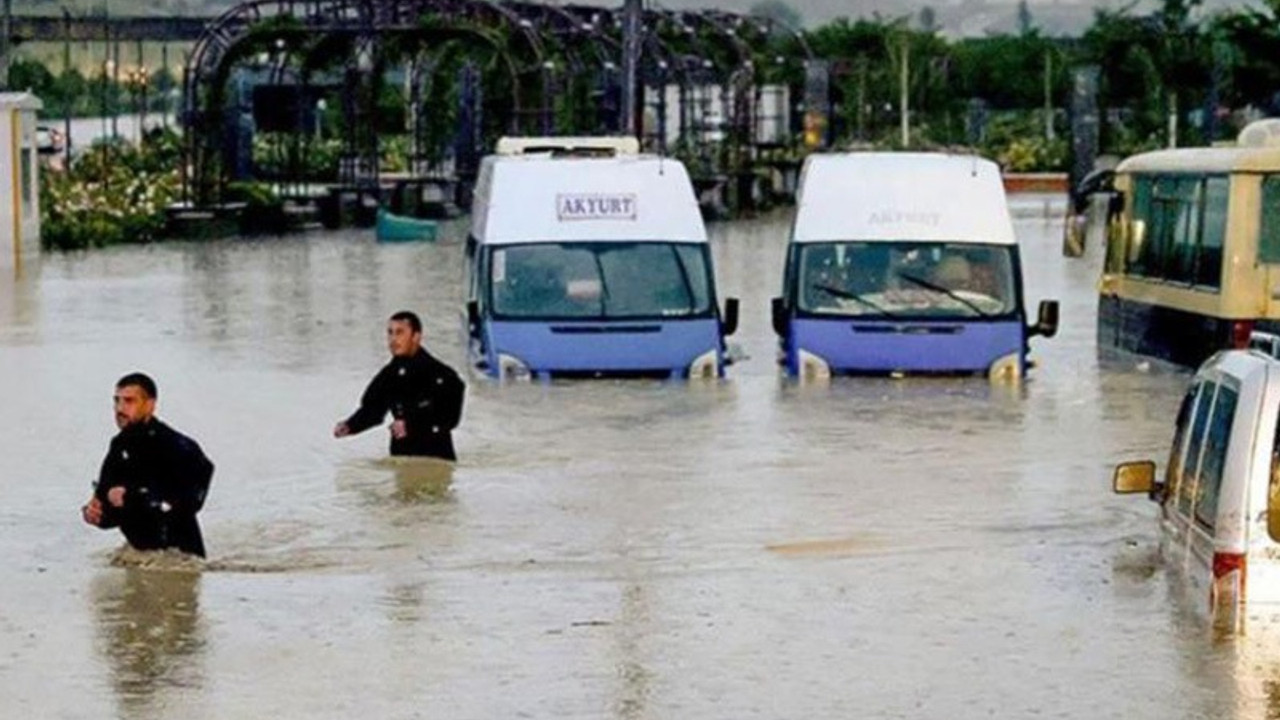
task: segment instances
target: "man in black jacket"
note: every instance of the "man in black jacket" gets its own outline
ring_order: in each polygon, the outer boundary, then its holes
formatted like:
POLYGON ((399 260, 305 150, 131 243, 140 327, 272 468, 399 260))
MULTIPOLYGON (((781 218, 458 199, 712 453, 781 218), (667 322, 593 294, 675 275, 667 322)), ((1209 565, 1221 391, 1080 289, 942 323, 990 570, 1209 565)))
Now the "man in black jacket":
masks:
POLYGON ((430 456, 452 461, 456 459, 451 433, 460 421, 466 385, 454 370, 428 353, 422 346, 422 324, 416 313, 403 311, 390 316, 387 327, 388 346, 393 358, 373 379, 361 398, 360 406, 352 415, 335 426, 333 434, 338 438, 359 433, 382 422, 388 413, 392 414, 390 453, 397 456, 430 456))
POLYGON ((129 544, 138 550, 175 549, 204 558, 205 548, 196 516, 203 506, 214 468, 197 443, 161 421, 154 416, 158 393, 154 381, 144 373, 134 373, 119 379, 114 396, 115 421, 120 431, 112 440, 92 496, 82 510, 83 521, 102 529, 120 528, 129 544))

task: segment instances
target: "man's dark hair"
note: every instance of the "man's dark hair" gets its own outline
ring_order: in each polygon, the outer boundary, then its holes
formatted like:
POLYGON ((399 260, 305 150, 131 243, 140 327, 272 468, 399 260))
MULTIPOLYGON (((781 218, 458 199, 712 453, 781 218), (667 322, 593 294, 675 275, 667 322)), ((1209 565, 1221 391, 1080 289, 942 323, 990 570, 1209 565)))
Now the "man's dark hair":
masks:
POLYGON ((144 373, 138 372, 125 375, 116 384, 116 388, 119 389, 130 386, 139 387, 150 399, 158 399, 158 390, 154 380, 144 373))
POLYGON ((414 333, 422 333, 422 324, 418 315, 410 311, 398 311, 390 317, 390 321, 395 321, 406 322, 414 333))

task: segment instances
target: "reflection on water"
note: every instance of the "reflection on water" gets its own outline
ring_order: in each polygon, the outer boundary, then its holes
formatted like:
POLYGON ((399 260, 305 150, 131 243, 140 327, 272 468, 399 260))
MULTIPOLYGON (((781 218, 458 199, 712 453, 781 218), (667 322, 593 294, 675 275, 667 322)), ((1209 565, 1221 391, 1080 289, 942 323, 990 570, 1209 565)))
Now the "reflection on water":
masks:
POLYGON ((184 562, 168 563, 166 558, 151 558, 146 567, 131 567, 102 571, 92 582, 91 600, 97 621, 97 642, 100 653, 106 658, 121 718, 154 718, 158 710, 181 700, 167 696, 200 690, 205 682, 203 656, 206 649, 206 630, 200 616, 199 599, 201 575, 184 562))
POLYGON ((604 717, 635 718, 774 717, 993 717, 1256 718, 1276 713, 1280 643, 1219 646, 1175 602, 1158 559, 1152 506, 1110 495, 1110 469, 1117 461, 1165 456, 1187 371, 1094 348, 1097 258, 1063 262, 1059 223, 1020 222, 1028 307, 1049 296, 1064 301, 1060 336, 1031 341, 1037 365, 1019 386, 956 378, 850 379, 805 386, 779 378, 767 305, 780 284, 789 214, 711 228, 720 293, 743 300, 738 342, 748 356, 717 383, 472 383, 457 441, 461 462, 386 458, 386 434, 375 431, 337 443, 328 432, 385 360, 384 318, 402 307, 422 312, 431 351, 461 369, 462 223, 445 223, 438 244, 377 245, 369 231, 216 243, 167 244, 46 257, 38 282, 0 287, 0 444, 0 552, 15 561, 0 567, 0 716, 84 717, 75 699, 110 689, 124 717, 604 717), (115 378, 138 367, 153 372, 163 388, 162 416, 198 439, 219 468, 202 521, 212 556, 199 572, 123 553, 103 568, 102 550, 120 537, 85 528, 75 514, 112 431, 102 402, 115 378), (67 688, 36 681, 65 675, 67 688))

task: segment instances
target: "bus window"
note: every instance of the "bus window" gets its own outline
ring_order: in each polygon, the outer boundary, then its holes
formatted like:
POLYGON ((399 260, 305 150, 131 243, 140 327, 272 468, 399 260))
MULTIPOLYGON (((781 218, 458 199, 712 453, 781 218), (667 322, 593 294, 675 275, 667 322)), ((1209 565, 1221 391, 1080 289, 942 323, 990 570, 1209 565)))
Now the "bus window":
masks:
POLYGON ((1195 268, 1195 284, 1218 289, 1221 285, 1222 257, 1226 231, 1230 182, 1228 176, 1218 175, 1206 177, 1202 195, 1203 199, 1202 226, 1198 255, 1195 268))
POLYGON ((1280 263, 1280 176, 1267 175, 1262 182, 1262 200, 1259 245, 1258 254, 1259 261, 1267 263, 1280 263))

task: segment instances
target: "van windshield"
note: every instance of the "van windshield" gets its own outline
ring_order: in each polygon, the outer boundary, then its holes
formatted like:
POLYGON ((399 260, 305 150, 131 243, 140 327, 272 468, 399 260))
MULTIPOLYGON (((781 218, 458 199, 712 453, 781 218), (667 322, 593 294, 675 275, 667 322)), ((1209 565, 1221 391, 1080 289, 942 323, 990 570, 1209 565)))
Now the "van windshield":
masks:
POLYGON ((490 265, 491 295, 495 316, 527 318, 681 318, 710 315, 712 310, 710 266, 705 244, 652 242, 570 242, 506 246, 493 249, 490 265))
POLYGON ((897 242, 841 242, 801 244, 798 256, 798 305, 801 310, 817 314, 862 316, 951 317, 985 317, 1010 315, 1017 308, 1013 247, 967 243, 897 242))

